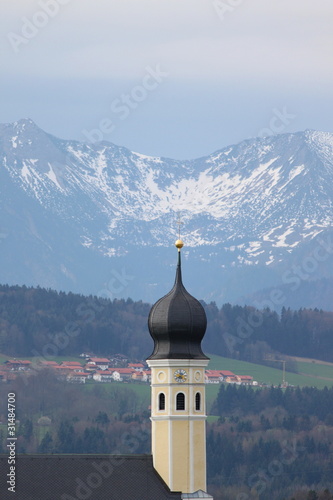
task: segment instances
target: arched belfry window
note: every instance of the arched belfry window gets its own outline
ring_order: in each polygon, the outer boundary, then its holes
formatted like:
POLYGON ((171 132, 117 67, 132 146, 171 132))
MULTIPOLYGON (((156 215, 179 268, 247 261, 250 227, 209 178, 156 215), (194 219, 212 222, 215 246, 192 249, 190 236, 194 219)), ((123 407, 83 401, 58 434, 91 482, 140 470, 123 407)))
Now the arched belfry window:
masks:
POLYGON ((177 394, 176 399, 176 410, 185 410, 185 394, 181 392, 177 394))
POLYGON ((195 396, 195 409, 196 411, 200 411, 201 409, 201 395, 198 391, 195 396))
POLYGON ((158 409, 161 410, 165 410, 165 395, 164 393, 160 393, 159 395, 158 402, 158 409))

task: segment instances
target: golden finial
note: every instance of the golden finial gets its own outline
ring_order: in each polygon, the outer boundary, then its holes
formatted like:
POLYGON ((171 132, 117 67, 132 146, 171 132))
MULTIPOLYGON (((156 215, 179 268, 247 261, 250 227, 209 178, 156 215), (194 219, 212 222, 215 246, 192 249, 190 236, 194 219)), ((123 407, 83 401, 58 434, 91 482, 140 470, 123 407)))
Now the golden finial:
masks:
POLYGON ((177 239, 175 243, 175 245, 178 249, 179 252, 180 250, 184 245, 183 241, 181 239, 177 239))
POLYGON ((175 245, 178 249, 178 251, 179 253, 181 249, 184 245, 184 244, 180 237, 180 226, 184 224, 181 220, 180 216, 180 212, 178 212, 178 219, 176 222, 178 225, 178 238, 175 243, 175 245))

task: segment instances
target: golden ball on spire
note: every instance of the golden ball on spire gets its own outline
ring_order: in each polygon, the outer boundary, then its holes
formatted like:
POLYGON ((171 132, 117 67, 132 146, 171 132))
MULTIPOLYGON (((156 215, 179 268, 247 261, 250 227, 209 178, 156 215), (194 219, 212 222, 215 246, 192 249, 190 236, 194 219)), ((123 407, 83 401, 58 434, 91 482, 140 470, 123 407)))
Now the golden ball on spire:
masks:
POLYGON ((183 241, 181 239, 177 239, 175 243, 175 245, 178 249, 180 252, 180 250, 184 245, 183 241))

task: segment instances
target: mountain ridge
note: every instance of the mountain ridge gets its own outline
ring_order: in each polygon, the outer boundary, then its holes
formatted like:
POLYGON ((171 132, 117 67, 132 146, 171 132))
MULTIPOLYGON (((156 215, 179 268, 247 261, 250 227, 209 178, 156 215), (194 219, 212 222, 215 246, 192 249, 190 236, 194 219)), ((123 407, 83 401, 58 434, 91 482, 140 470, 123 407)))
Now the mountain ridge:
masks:
MULTIPOLYGON (((182 236, 186 243, 183 253, 189 269, 189 282, 205 300, 234 301, 259 289, 274 286, 295 259, 302 261, 316 243, 316 238, 330 230, 332 221, 333 133, 308 131, 245 140, 238 144, 228 146, 201 158, 183 161, 144 155, 106 141, 90 143, 60 139, 43 131, 29 118, 14 123, 0 125, 0 170, 3 234, 10 233, 10 227, 16 226, 24 241, 29 241, 30 256, 20 250, 17 257, 27 270, 15 272, 14 258, 0 280, 12 282, 15 275, 18 283, 47 285, 49 277, 53 276, 51 287, 96 294, 105 284, 103 276, 108 269, 126 265, 137 278, 128 283, 128 293, 144 300, 155 300, 159 286, 154 284, 161 278, 161 288, 168 280, 173 253, 167 250, 177 233, 175 221, 177 211, 182 213, 182 236), (149 278, 151 263, 163 260, 167 265, 159 277, 158 266, 153 281, 149 278), (31 261, 36 271, 39 262, 44 262, 42 283, 37 283, 34 272, 27 269, 31 261), (206 285, 200 282, 204 274, 212 276, 206 285), (84 272, 95 282, 90 290, 84 272), (193 274, 194 268, 198 273, 198 279, 193 274), (240 277, 240 283, 231 284, 240 277), (85 261, 83 267, 77 259, 85 261), (49 247, 46 255, 43 246, 49 247), (136 259, 141 270, 136 269, 136 259)), ((328 267, 325 261, 311 278, 324 277, 328 267)), ((7 236, 2 244, 11 246, 11 238, 7 236)))

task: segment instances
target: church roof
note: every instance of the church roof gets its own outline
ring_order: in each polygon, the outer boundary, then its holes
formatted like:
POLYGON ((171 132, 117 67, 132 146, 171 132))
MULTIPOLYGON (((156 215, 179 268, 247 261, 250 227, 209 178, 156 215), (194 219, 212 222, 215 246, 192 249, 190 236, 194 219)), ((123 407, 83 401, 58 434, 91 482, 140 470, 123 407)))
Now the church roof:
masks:
POLYGON ((178 262, 174 286, 170 292, 155 303, 150 312, 148 322, 149 331, 154 341, 154 350, 152 354, 148 359, 208 359, 201 350, 201 342, 205 333, 207 324, 207 320, 205 312, 199 301, 187 292, 182 282, 181 263, 180 248, 178 251, 178 262))
POLYGON ((7 476, 9 472, 8 455, 0 455, 0 488, 2 500, 55 500, 75 500, 79 498, 86 498, 92 500, 181 500, 181 492, 171 492, 153 467, 151 455, 16 455, 16 493, 8 492, 7 476))

